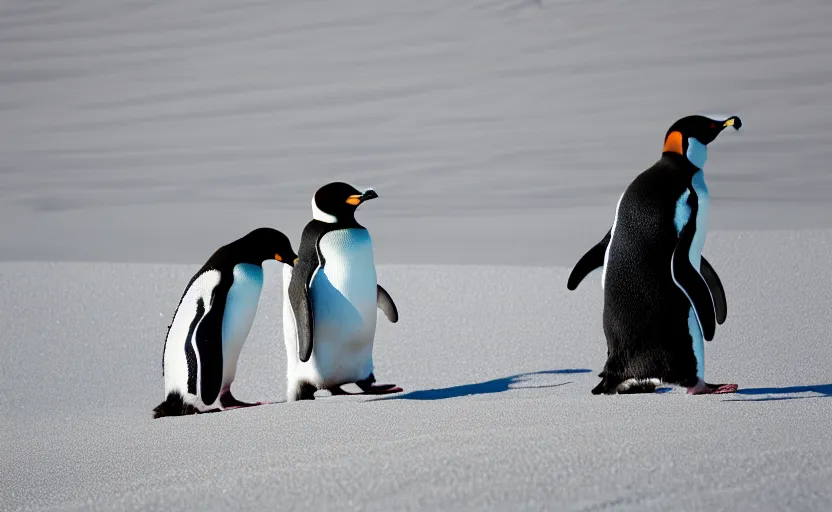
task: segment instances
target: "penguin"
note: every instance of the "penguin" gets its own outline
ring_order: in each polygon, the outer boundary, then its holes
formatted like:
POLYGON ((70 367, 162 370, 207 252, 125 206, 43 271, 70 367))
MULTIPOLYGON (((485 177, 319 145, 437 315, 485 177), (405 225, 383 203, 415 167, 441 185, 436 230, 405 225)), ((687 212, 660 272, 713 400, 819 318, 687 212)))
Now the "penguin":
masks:
POLYGON ((372 353, 377 321, 377 309, 381 309, 392 324, 398 322, 398 309, 390 294, 378 284, 370 232, 355 220, 356 209, 365 202, 379 197, 372 188, 361 191, 346 183, 333 181, 317 190, 311 201, 313 218, 303 229, 299 247, 299 261, 293 268, 283 268, 283 322, 285 347, 287 355, 287 401, 313 400, 316 390, 327 390, 334 395, 345 394, 342 385, 357 385, 359 394, 382 394, 401 392, 401 388, 392 384, 376 385, 372 353))
POLYGON ((661 158, 634 179, 619 198, 611 227, 601 241, 582 256, 569 275, 567 286, 574 291, 586 275, 602 266, 603 312, 603 329, 607 342, 607 361, 592 394, 652 393, 660 383, 685 387, 691 395, 736 392, 737 384, 711 384, 704 381, 704 340, 711 341, 715 334, 716 325, 724 322, 727 315, 727 302, 722 282, 713 267, 702 254, 707 228, 709 194, 703 170, 707 157, 707 146, 727 127, 739 130, 743 122, 736 116, 720 119, 691 114, 678 120, 666 131, 661 158))
POLYGON ((263 282, 262 262, 276 260, 290 267, 297 259, 289 239, 280 231, 264 227, 256 229, 239 239, 217 249, 189 281, 181 297, 166 335, 163 351, 163 369, 165 400, 154 409, 154 418, 212 412, 261 404, 244 403, 234 398, 230 390, 236 374, 238 357, 251 328, 257 310, 263 282))

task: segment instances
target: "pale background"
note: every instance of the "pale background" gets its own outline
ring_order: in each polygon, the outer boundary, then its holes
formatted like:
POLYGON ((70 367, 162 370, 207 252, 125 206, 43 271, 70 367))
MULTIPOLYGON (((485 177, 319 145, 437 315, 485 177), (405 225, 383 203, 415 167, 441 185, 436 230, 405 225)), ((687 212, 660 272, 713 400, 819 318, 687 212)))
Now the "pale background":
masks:
MULTIPOLYGON (((829 333, 832 235, 832 102, 832 4, 824 0, 780 3, 757 0, 670 2, 438 0, 261 1, 18 0, 0 5, 0 510, 832 510, 832 352, 829 333), (337 398, 183 418, 149 419, 162 397, 161 354, 166 326, 188 279, 215 248, 264 224, 284 230, 297 246, 313 190, 333 179, 376 188, 381 197, 361 207, 358 217, 374 236, 380 280, 400 305, 400 324, 380 319, 375 355, 379 380, 403 385, 406 392, 390 399, 337 398), (665 130, 675 119, 695 112, 741 115, 744 130, 726 132, 712 145, 706 171, 712 197, 706 254, 726 285, 729 318, 706 347, 708 380, 739 383, 739 394, 690 398, 677 389, 646 396, 592 397, 605 356, 599 275, 593 274, 573 293, 564 286, 572 264, 607 232, 618 195, 635 175, 658 159, 665 130)), ((242 400, 285 400, 279 265, 270 263, 257 320, 241 357, 235 394, 242 400)))

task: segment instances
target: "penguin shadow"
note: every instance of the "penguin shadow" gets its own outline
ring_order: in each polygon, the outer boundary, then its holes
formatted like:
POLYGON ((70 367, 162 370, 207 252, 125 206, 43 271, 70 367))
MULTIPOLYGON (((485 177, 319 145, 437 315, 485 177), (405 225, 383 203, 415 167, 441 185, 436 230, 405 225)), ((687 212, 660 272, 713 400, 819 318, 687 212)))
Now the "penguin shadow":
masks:
POLYGON ((746 395, 751 397, 765 395, 759 398, 733 398, 722 401, 748 402, 753 401, 768 401, 797 399, 816 398, 832 397, 832 384, 823 384, 821 385, 795 386, 788 387, 752 388, 739 389, 733 394, 740 395, 746 395), (806 393, 814 393, 811 395, 806 395, 806 393))
POLYGON ((371 401, 386 400, 439 400, 474 395, 482 395, 499 393, 511 390, 552 388, 572 383, 572 381, 550 384, 536 385, 532 384, 526 385, 516 385, 527 381, 534 375, 566 375, 591 372, 591 369, 559 369, 525 373, 478 383, 441 388, 414 391, 403 394, 371 400, 371 401))

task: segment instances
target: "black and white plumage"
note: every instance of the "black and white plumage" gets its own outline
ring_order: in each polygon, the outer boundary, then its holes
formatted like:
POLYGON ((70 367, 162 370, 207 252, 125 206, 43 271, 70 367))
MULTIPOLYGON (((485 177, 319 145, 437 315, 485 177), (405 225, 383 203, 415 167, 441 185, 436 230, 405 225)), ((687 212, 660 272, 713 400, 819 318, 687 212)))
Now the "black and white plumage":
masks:
POLYGON ((373 386, 375 379, 372 353, 379 307, 393 324, 398 321, 398 311, 392 298, 377 282, 372 241, 369 231, 358 223, 354 216, 357 206, 378 196, 374 190, 368 189, 362 192, 345 183, 335 182, 321 187, 312 198, 313 219, 305 226, 299 247, 299 260, 294 268, 283 268, 283 315, 284 337, 287 356, 287 401, 313 399, 315 391, 321 389, 334 390, 344 384, 356 383, 366 392, 395 392, 401 388, 373 386))
POLYGON ((727 127, 741 128, 741 120, 735 116, 719 119, 695 115, 680 119, 668 129, 661 158, 632 181, 618 201, 612 226, 603 239, 581 258, 569 276, 567 288, 574 291, 586 274, 603 266, 602 285, 604 295, 603 328, 607 340, 608 354, 601 381, 593 390, 594 394, 652 392, 660 382, 685 386, 691 394, 736 391, 736 385, 715 385, 704 382, 704 340, 712 340, 717 326, 726 320, 727 302, 721 281, 709 262, 701 255, 706 237, 709 196, 702 169, 707 157, 707 146, 727 127))
POLYGON ((236 400, 229 388, 235 379, 238 359, 255 317, 263 282, 262 262, 273 260, 281 261, 291 266, 297 258, 287 237, 279 231, 269 228, 259 228, 215 251, 190 280, 183 293, 166 336, 163 354, 163 368, 165 400, 154 409, 154 418, 216 411, 250 405, 236 400))

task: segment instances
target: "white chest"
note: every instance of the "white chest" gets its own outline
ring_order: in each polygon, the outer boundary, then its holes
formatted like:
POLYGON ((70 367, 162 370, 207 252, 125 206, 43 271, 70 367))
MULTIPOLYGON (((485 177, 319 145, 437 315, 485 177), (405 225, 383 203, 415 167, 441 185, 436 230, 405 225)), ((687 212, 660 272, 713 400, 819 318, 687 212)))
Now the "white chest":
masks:
POLYGON ((692 177, 692 186, 696 194, 697 207, 696 218, 691 220, 692 209, 688 204, 690 193, 687 189, 677 200, 674 218, 677 236, 689 222, 694 222, 696 228, 694 237, 690 247, 689 256, 692 265, 699 271, 701 262, 701 254, 704 247, 708 225, 709 194, 702 169, 692 177))
POLYGON ((698 271, 700 269, 701 257, 705 242, 708 226, 709 202, 709 193, 707 185, 704 178, 704 174, 701 169, 693 176, 692 185, 697 196, 698 207, 695 221, 696 223, 696 231, 689 254, 691 262, 698 271))
POLYGON ((376 312, 377 279, 371 238, 368 231, 363 229, 340 229, 325 234, 319 242, 319 250, 324 260, 323 268, 319 269, 312 278, 311 287, 317 327, 318 320, 330 319, 348 330, 350 325, 355 329, 371 325, 375 326, 376 312))
POLYGON ((195 327, 205 314, 205 306, 210 307, 210 302, 213 291, 220 281, 220 273, 215 270, 210 270, 197 277, 186 293, 177 309, 165 343, 164 354, 164 373, 166 393, 175 390, 186 395, 188 387, 189 364, 187 360, 187 346, 195 346, 192 326, 195 327), (201 301, 202 307, 197 306, 201 301))
POLYGON ((223 361, 226 368, 224 374, 236 370, 236 363, 243 345, 249 333, 255 317, 263 283, 263 271, 260 266, 248 264, 237 264, 233 270, 233 281, 227 296, 222 324, 223 361))

